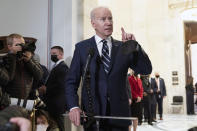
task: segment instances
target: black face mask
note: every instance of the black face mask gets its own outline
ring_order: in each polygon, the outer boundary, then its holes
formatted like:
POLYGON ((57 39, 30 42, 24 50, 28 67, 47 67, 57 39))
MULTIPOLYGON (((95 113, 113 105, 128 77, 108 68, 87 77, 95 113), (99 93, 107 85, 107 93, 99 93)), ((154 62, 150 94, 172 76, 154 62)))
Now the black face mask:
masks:
POLYGON ((57 55, 51 55, 51 60, 56 63, 58 60, 57 55))
POLYGON ((159 78, 159 75, 154 76, 157 78, 159 78))

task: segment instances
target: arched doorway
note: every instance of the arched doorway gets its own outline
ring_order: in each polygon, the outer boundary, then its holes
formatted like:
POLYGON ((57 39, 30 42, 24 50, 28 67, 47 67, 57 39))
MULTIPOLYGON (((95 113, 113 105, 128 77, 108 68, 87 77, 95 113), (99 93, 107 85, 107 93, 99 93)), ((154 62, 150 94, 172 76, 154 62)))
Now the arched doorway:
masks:
MULTIPOLYGON (((185 68, 186 74, 185 72, 186 76, 186 81, 188 77, 189 76, 193 76, 192 69, 192 63, 194 60, 192 62, 192 55, 191 48, 193 44, 197 44, 197 22, 192 21, 190 22, 186 22, 184 23, 185 31, 185 66, 186 70, 185 68)), ((196 77, 195 80, 197 79, 196 77)), ((195 68, 194 66, 193 68, 195 68)))

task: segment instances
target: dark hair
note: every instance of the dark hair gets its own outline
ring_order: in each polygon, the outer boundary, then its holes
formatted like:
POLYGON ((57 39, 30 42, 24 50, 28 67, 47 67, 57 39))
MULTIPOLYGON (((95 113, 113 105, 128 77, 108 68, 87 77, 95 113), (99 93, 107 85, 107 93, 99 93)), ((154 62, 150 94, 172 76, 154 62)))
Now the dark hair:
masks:
POLYGON ((46 121, 49 122, 49 116, 47 112, 41 109, 37 109, 39 110, 36 110, 35 114, 36 118, 42 116, 46 116, 44 117, 48 120, 46 121))
POLYGON ((54 46, 50 48, 53 49, 57 49, 61 52, 64 53, 64 51, 62 47, 60 46, 54 46))
MULTIPOLYGON (((49 125, 48 129, 49 127, 49 129, 52 128, 50 129, 57 128, 58 128, 57 124, 49 115, 47 111, 41 109, 37 109, 39 110, 36 110, 35 114, 37 120, 38 116, 39 117, 44 116, 46 119, 49 125)), ((36 119, 36 123, 37 123, 37 121, 36 119)))

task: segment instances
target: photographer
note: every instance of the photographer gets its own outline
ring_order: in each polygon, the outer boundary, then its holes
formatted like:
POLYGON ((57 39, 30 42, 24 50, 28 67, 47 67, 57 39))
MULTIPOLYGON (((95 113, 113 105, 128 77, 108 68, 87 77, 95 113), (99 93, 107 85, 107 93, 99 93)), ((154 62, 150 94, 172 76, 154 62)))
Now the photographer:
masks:
POLYGON ((29 95, 31 88, 32 88, 33 80, 40 80, 42 77, 43 72, 38 62, 33 59, 32 56, 34 50, 29 47, 25 43, 24 39, 21 35, 17 34, 12 34, 7 37, 7 43, 8 49, 9 51, 7 56, 8 62, 8 67, 10 79, 8 83, 5 87, 5 91, 12 97, 18 98, 21 99, 27 99, 29 95))

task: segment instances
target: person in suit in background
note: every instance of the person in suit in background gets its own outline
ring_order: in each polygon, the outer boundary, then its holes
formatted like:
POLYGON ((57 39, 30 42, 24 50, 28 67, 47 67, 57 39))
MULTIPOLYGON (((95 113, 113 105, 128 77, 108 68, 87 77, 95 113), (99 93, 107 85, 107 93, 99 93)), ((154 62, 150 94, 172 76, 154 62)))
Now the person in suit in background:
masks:
MULTIPOLYGON (((155 77, 152 82, 153 89, 155 93, 156 101, 158 105, 158 109, 160 120, 163 120, 163 115, 162 117, 163 111, 163 98, 167 97, 166 96, 166 88, 165 83, 163 78, 160 78, 160 76, 158 72, 156 72, 155 75, 155 77)), ((156 110, 156 107, 155 108, 156 110)), ((155 113, 156 115, 156 112, 155 113)))
POLYGON ((156 83, 155 82, 154 78, 151 78, 149 74, 150 91, 150 96, 149 94, 150 98, 150 110, 151 114, 152 122, 157 122, 156 119, 156 103, 157 105, 156 98, 156 91, 158 90, 154 89, 154 84, 152 83, 156 83))
MULTIPOLYGON (((71 65, 66 82, 66 97, 70 120, 77 126, 81 125, 80 124, 80 115, 83 109, 84 113, 91 113, 95 115, 108 116, 123 116, 127 117, 130 116, 130 111, 127 87, 126 86, 126 82, 127 72, 129 67, 137 73, 144 74, 150 74, 152 70, 152 66, 150 61, 148 57, 141 47, 137 42, 132 40, 133 38, 132 34, 127 34, 122 27, 122 40, 127 42, 123 43, 112 38, 111 35, 113 31, 113 20, 111 11, 105 7, 96 7, 91 12, 91 23, 93 28, 95 29, 96 35, 86 40, 80 42, 75 45, 74 55, 72 60, 71 65), (77 92, 80 84, 81 76, 83 76, 85 66, 87 62, 86 62, 91 50, 93 50, 92 57, 88 68, 90 77, 90 82, 85 84, 89 87, 91 94, 88 93, 85 86, 82 87, 82 99, 81 104, 82 110, 79 108, 79 101, 77 92), (94 96, 90 100, 90 96, 94 96)), ((100 131, 128 131, 128 127, 130 124, 130 120, 100 120, 100 131)), ((84 130, 87 131, 95 131, 97 130, 95 122, 93 123, 84 130)))
POLYGON ((186 90, 186 99, 187 103, 186 101, 187 109, 187 114, 190 115, 194 114, 194 90, 193 81, 193 77, 192 76, 188 76, 187 81, 186 88, 185 86, 186 90))
POLYGON ((66 110, 65 90, 65 82, 68 70, 68 67, 64 61, 64 52, 62 47, 58 46, 55 46, 51 48, 51 60, 55 63, 52 70, 51 70, 50 74, 46 83, 46 107, 49 114, 57 123, 59 128, 60 128, 60 131, 64 131, 64 119, 62 115, 66 110))
POLYGON ((143 100, 142 100, 144 112, 144 117, 145 121, 147 121, 149 125, 153 125, 152 122, 151 109, 150 105, 151 107, 151 102, 150 95, 153 91, 151 88, 149 80, 149 76, 145 75, 141 75, 140 77, 142 81, 143 89, 144 89, 143 92, 144 90, 143 95, 143 100))

